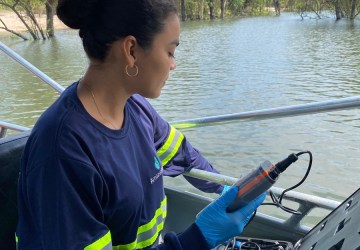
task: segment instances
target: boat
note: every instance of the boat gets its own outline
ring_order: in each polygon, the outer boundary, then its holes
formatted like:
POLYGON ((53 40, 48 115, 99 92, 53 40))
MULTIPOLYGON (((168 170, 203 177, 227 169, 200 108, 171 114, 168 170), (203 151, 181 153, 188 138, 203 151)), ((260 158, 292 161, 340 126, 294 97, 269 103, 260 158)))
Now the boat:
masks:
MULTIPOLYGON (((353 194, 342 202, 327 199, 308 194, 292 191, 287 192, 283 199, 291 201, 298 204, 298 211, 302 214, 293 214, 286 219, 281 219, 271 215, 257 212, 242 234, 216 247, 216 249, 275 249, 326 250, 331 249, 360 250, 360 190, 356 190, 353 194), (308 214, 315 209, 325 209, 328 214, 319 223, 312 227, 306 226, 302 223, 308 214)), ((16 249, 14 233, 17 221, 17 208, 16 204, 18 171, 22 151, 30 134, 30 128, 5 122, 0 120, 0 243, 1 249, 16 249), (9 130, 18 132, 7 136, 9 130)), ((178 129, 182 129, 221 124, 237 121, 248 121, 277 118, 355 108, 360 108, 360 96, 327 101, 262 110, 173 122, 172 125, 178 129)), ((180 190, 174 187, 164 186, 168 201, 168 211, 163 233, 170 231, 181 232, 193 222, 197 214, 214 199, 187 191, 180 190)), ((13 51, 0 42, 0 50, 12 58, 59 92, 65 89, 13 51)), ((190 176, 229 185, 233 185, 239 178, 197 170, 191 170, 183 174, 190 176)), ((267 191, 279 197, 285 190, 274 186, 267 191)))

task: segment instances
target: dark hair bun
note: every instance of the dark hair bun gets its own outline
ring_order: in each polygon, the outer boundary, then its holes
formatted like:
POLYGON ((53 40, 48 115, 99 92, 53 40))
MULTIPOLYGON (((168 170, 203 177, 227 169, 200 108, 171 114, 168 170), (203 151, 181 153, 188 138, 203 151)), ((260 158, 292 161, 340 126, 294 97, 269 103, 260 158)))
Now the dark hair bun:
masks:
POLYGON ((96 6, 102 1, 100 0, 59 0, 57 8, 57 15, 60 20, 66 25, 71 28, 76 29, 80 29, 87 26, 91 19, 96 18, 91 14, 94 14, 94 10, 96 10, 96 6))

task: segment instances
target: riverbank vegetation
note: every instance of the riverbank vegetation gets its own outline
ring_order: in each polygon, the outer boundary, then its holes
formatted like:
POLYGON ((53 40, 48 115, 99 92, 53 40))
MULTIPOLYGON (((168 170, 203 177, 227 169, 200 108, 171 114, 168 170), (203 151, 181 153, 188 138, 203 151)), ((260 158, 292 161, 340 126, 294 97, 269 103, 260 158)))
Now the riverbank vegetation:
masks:
POLYGON ((336 21, 344 17, 353 21, 360 12, 360 1, 356 0, 178 0, 180 16, 183 21, 190 20, 223 18, 226 16, 272 15, 280 15, 282 11, 295 12, 299 13, 300 17, 303 19, 307 17, 312 18, 320 19, 326 16, 332 15, 336 21))
MULTIPOLYGON (((42 39, 46 39, 54 36, 55 31, 53 22, 56 8, 58 0, 0 0, 0 8, 4 10, 9 10, 13 12, 21 22, 25 26, 26 30, 34 40, 42 39), (40 25, 36 14, 40 14, 44 12, 46 13, 46 27, 45 29, 40 25)), ((8 32, 27 40, 27 36, 25 36, 19 31, 12 29, 11 24, 5 22, 0 15, 0 28, 8 32)))
MULTIPOLYGON (((298 12, 301 19, 310 18, 320 19, 329 14, 334 17, 334 21, 343 18, 354 20, 360 12, 360 1, 356 0, 177 0, 179 11, 179 15, 182 21, 195 20, 205 20, 222 19, 231 16, 280 15, 282 11, 298 12)), ((21 21, 30 37, 34 40, 52 38, 55 34, 54 22, 55 10, 59 0, 0 0, 0 9, 12 12, 21 21), (46 27, 40 26, 37 16, 42 14, 46 16, 46 27)), ((29 38, 20 31, 12 29, 11 23, 7 23, 0 15, 0 29, 4 30, 25 40, 29 38)))

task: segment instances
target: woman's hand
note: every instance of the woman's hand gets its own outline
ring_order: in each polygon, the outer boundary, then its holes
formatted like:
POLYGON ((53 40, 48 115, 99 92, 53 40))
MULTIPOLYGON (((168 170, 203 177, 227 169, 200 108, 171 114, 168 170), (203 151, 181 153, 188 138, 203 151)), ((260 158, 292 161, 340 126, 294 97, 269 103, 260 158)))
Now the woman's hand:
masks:
POLYGON ((240 235, 250 219, 252 215, 259 205, 264 201, 266 194, 264 193, 244 206, 231 213, 226 213, 226 208, 232 203, 236 196, 238 191, 238 186, 234 186, 202 210, 197 216, 195 223, 199 228, 207 242, 209 247, 213 248, 218 245, 228 240, 229 238, 240 235))

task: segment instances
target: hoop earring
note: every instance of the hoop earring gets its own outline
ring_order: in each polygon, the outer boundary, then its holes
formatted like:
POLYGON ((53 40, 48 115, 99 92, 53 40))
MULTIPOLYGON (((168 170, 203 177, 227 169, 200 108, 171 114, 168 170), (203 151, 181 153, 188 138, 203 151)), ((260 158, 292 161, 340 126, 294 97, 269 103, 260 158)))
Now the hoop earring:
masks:
POLYGON ((135 66, 135 74, 130 74, 128 71, 129 65, 126 65, 125 70, 127 75, 131 77, 136 77, 138 75, 139 69, 138 71, 138 66, 137 65, 133 65, 135 66))

